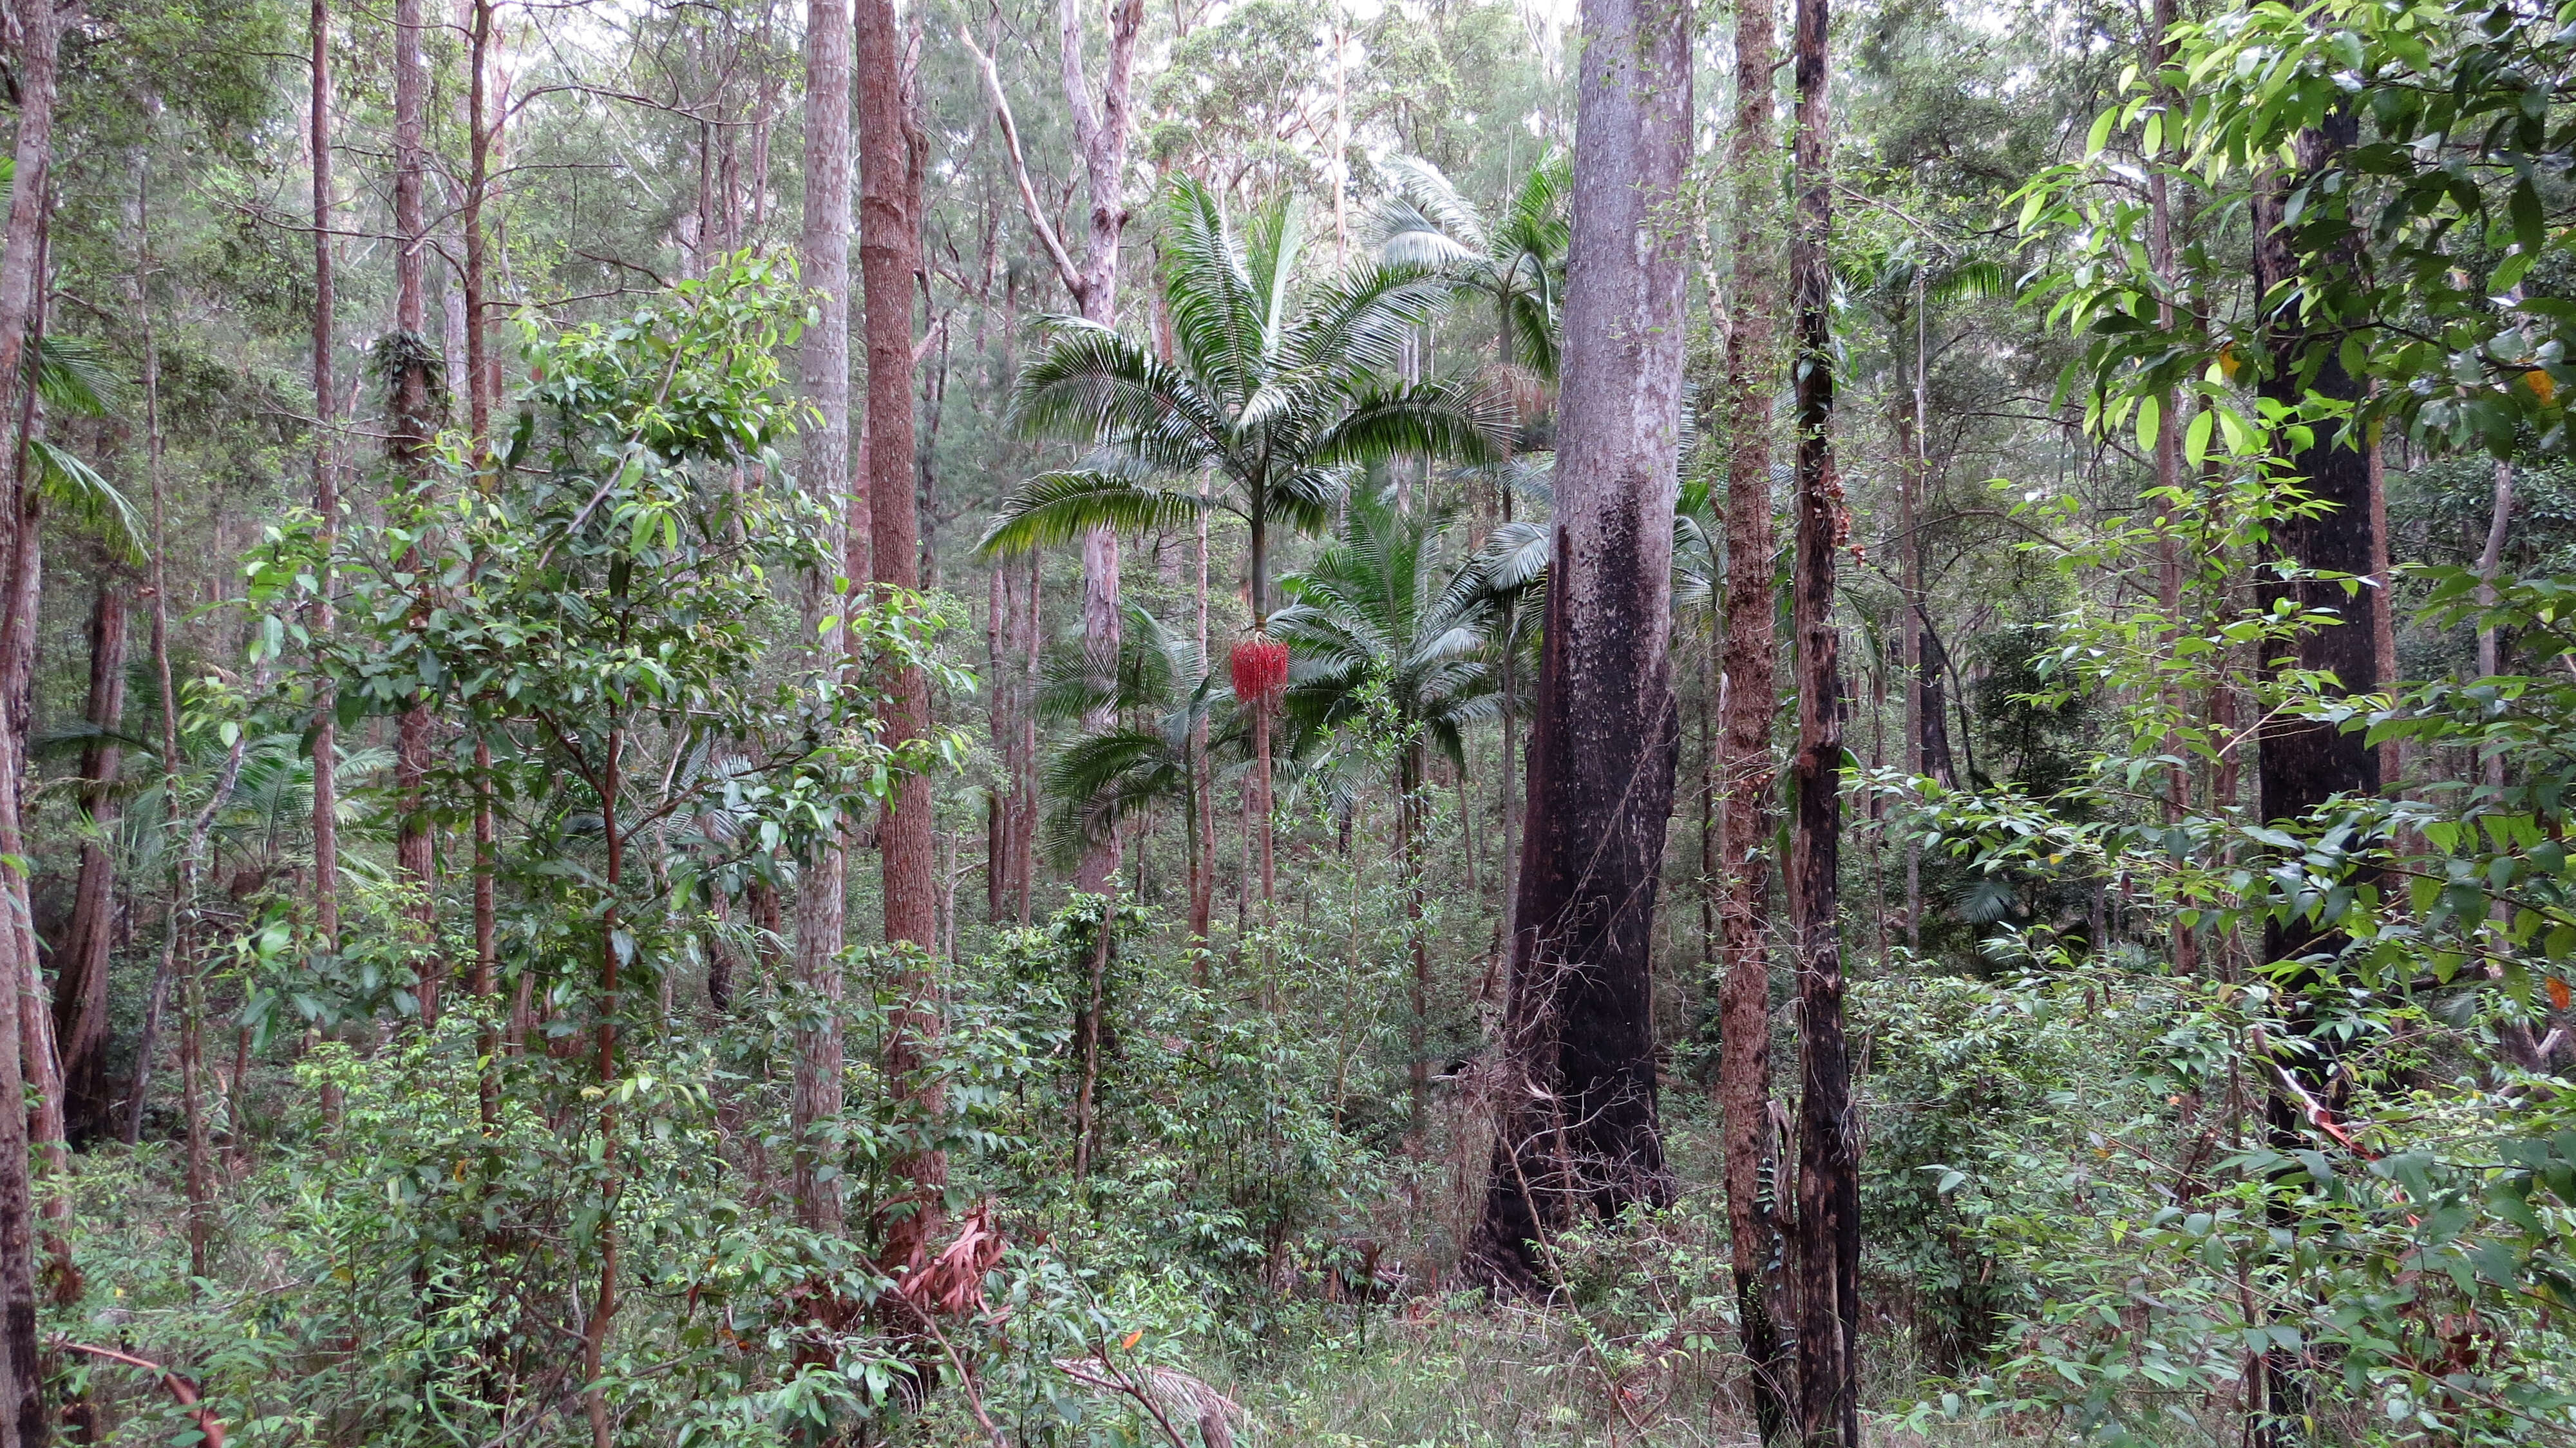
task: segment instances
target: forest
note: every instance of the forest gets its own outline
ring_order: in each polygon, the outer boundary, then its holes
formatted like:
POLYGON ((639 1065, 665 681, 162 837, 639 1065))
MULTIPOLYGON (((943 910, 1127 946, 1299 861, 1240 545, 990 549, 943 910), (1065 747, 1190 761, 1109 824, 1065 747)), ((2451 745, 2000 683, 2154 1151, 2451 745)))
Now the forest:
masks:
POLYGON ((0 1380, 0 1446, 1759 1448, 2496 1448, 2576 1442, 2576 433, 2576 2, 2491 0, 10 0, 0 5, 0 469, 0 1099, 0 1380))

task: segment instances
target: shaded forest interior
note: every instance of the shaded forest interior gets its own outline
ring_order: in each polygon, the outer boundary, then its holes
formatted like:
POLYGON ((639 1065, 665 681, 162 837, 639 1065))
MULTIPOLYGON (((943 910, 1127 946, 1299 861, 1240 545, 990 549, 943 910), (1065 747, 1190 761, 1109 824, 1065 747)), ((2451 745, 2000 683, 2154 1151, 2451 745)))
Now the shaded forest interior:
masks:
POLYGON ((1457 1445, 2576 1445, 2576 462, 2576 12, 2518 0, 1842 0, 992 0, 8 2, 0 175, 0 1098, 0 1357, 0 1445, 1457 1445))

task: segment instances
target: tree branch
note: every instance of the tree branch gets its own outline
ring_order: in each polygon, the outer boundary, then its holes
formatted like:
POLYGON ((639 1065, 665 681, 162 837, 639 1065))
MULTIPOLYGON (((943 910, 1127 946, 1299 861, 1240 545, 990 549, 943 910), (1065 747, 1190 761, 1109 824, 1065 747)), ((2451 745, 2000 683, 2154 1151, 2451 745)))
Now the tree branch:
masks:
POLYGON ((1028 172, 1016 124, 993 61, 961 27, 958 38, 977 63, 992 101, 1010 166, 1028 218, 1068 290, 1079 304, 1085 285, 1081 271, 1070 256, 1044 212, 1028 172))

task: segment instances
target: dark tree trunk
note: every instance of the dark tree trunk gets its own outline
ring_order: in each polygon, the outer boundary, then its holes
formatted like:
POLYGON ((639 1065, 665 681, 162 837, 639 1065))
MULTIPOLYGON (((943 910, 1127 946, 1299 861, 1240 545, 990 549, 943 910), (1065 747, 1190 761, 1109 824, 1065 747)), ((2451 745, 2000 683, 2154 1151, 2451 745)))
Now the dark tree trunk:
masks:
POLYGON ((1799 1433, 1806 1444, 1858 1448, 1858 1137, 1852 1115, 1838 927, 1840 792, 1844 759, 1838 634, 1832 620, 1836 559, 1845 520, 1831 434, 1835 397, 1832 344, 1831 163, 1827 0, 1799 0, 1796 15, 1796 209, 1789 251, 1796 312, 1797 485, 1792 606, 1797 682, 1798 743, 1790 765, 1796 812, 1788 876, 1798 958, 1801 1094, 1798 1125, 1797 1332, 1799 1433))
POLYGON ((1723 1169, 1741 1340, 1758 1429, 1767 1442, 1787 1426, 1789 1380, 1777 1189, 1777 1132, 1772 1121, 1771 970, 1765 926, 1770 866, 1762 857, 1770 829, 1771 733, 1776 706, 1775 547, 1771 485, 1773 404, 1779 390, 1778 331, 1782 284, 1776 237, 1779 153, 1773 76, 1777 59, 1777 15, 1770 0, 1738 0, 1736 39, 1737 102, 1731 146, 1734 278, 1727 358, 1726 426, 1729 460, 1725 509, 1727 575, 1724 596, 1724 701, 1721 935, 1719 1100, 1723 1116, 1723 1169))
POLYGON ((1517 901, 1496 1150, 1482 1216, 1467 1249, 1472 1270, 1500 1288, 1526 1290, 1542 1283, 1552 1236, 1586 1211, 1604 1215, 1670 1194, 1657 1126, 1651 954, 1655 903, 1674 785, 1678 731, 1668 657, 1672 515, 1677 496, 1687 227, 1682 187, 1691 157, 1691 7, 1673 0, 1586 0, 1574 173, 1577 207, 1567 297, 1557 481, 1559 503, 1539 697, 1531 744, 1528 822, 1517 901))
POLYGON ((83 843, 72 919, 64 943, 56 954, 57 979, 54 1006, 66 1101, 67 1129, 83 1138, 107 1130, 115 1092, 104 1074, 108 1040, 108 966, 117 920, 113 857, 104 841, 120 814, 116 786, 122 751, 113 734, 121 727, 125 693, 129 580, 112 572, 102 578, 90 620, 90 672, 85 719, 98 732, 84 748, 80 765, 81 807, 96 835, 83 843))
MULTIPOLYGON (((2369 447, 2346 423, 2317 425, 2311 445, 2281 460, 2311 498, 2328 505, 2320 516, 2284 519, 2271 526, 2268 560, 2308 573, 2368 575, 2377 563, 2369 447)), ((2378 793, 2381 757, 2360 732, 2275 713, 2260 725, 2257 762, 2260 812, 2266 821, 2299 821, 2337 795, 2378 793)), ((2303 255, 2296 224, 2285 220, 2285 199, 2304 177, 2334 164, 2358 136, 2357 119, 2348 108, 2301 134, 2295 146, 2298 178, 2276 175, 2259 187, 2253 209, 2255 289, 2262 296, 2287 283, 2324 287, 2356 261, 2346 240, 2303 255)), ((2266 604, 2335 613, 2338 621, 2309 629, 2290 648, 2289 667, 2332 674, 2337 694, 2369 693, 2379 686, 2376 610, 2385 605, 2378 589, 2365 588, 2348 598, 2340 583, 2301 576, 2285 580, 2266 570, 2263 592, 2266 604)), ((2364 388, 2344 368, 2331 339, 2307 331, 2295 298, 2268 322, 2268 371, 2260 393, 2283 404, 2297 404, 2307 392, 2348 407, 2364 400, 2364 388), (2303 387, 2297 373, 2312 360, 2317 372, 2303 387)), ((2284 980, 2285 1014, 2274 1053, 2285 1075, 2318 1100, 2333 1101, 2332 1041, 2321 1034, 2304 993, 2316 973, 2302 970, 2284 980)), ((2298 1352, 2277 1347, 2265 1356, 2266 1443, 2302 1439, 2307 1387, 2298 1352)), ((2338 955, 2350 942, 2338 929, 2265 916, 2264 955, 2272 963, 2338 955)), ((2301 1106, 2277 1078, 2266 1096, 2269 1133, 2276 1150, 2306 1146, 2301 1106)), ((2294 1226, 2293 1208, 2274 1205, 2275 1226, 2294 1226)), ((2376 884, 2376 869, 2356 870, 2352 884, 2376 884)))
MULTIPOLYGON (((860 258, 866 301, 868 467, 875 580, 882 602, 920 587, 914 424, 913 295, 920 254, 921 169, 924 145, 893 0, 859 0, 856 10, 861 192, 860 258)), ((926 775, 901 775, 881 831, 885 939, 908 948, 884 1048, 885 1078, 904 1115, 925 1123, 942 1112, 946 1094, 936 1071, 941 1020, 932 955, 938 946, 933 847, 933 800, 926 775)), ((888 1216, 884 1260, 899 1269, 918 1260, 938 1226, 947 1170, 945 1151, 917 1148, 900 1152, 892 1164, 901 1201, 888 1216)), ((926 737, 931 725, 927 678, 916 668, 887 679, 886 737, 891 744, 926 737)))

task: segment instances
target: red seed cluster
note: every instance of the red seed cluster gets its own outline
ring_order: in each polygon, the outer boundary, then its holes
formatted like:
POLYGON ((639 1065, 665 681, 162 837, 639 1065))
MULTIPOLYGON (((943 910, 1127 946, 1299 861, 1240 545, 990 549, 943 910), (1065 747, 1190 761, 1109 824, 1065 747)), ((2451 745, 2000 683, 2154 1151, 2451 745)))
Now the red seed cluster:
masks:
POLYGON ((1286 644, 1264 633, 1257 633, 1234 646, 1230 659, 1230 670, 1235 696, 1243 705, 1265 709, 1275 707, 1283 693, 1288 674, 1290 653, 1286 644))

